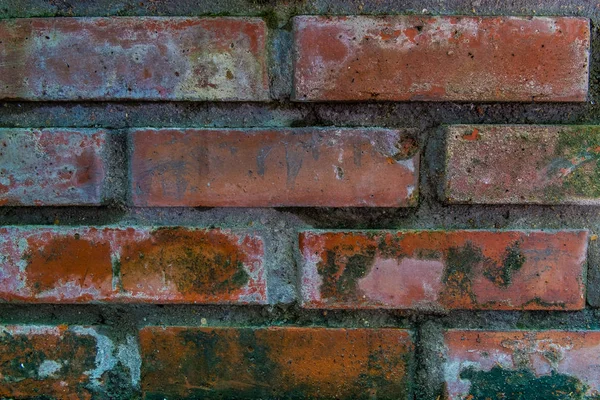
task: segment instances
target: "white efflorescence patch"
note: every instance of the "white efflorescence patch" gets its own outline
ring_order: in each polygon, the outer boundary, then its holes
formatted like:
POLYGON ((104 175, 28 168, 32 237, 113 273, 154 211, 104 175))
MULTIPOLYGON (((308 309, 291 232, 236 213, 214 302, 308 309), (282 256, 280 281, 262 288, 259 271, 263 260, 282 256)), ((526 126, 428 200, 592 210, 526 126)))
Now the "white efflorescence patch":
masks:
POLYGON ((97 387, 102 384, 102 375, 117 366, 119 362, 129 369, 131 376, 131 382, 133 386, 139 386, 140 379, 141 359, 137 342, 131 335, 127 336, 126 343, 118 345, 115 352, 115 346, 112 340, 106 336, 99 333, 93 328, 87 327, 73 327, 69 329, 75 333, 81 335, 91 336, 95 338, 97 342, 97 350, 95 364, 96 367, 92 370, 86 371, 86 373, 90 378, 92 385, 97 387))

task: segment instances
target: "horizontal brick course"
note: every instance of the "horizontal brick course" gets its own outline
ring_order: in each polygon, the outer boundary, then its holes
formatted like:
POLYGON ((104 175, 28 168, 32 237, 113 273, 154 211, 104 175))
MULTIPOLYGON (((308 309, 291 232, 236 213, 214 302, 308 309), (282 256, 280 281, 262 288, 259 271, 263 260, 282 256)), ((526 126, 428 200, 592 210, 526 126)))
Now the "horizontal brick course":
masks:
POLYGON ((409 399, 413 345, 408 332, 401 329, 347 329, 276 327, 258 329, 248 328, 191 328, 177 327, 169 328, 149 327, 142 330, 140 334, 142 361, 142 391, 145 398, 276 398, 397 399, 409 399))
POLYGON ((109 163, 105 156, 105 150, 107 146, 108 134, 105 130, 85 129, 30 129, 8 128, 0 130, 0 205, 12 206, 57 205, 99 205, 103 203, 103 193, 109 163))
POLYGON ((151 100, 207 100, 250 101, 267 100, 269 95, 266 61, 266 27, 263 20, 255 18, 183 18, 124 17, 120 18, 43 18, 8 20, 0 21, 0 98, 30 100, 103 100, 126 99, 151 100))
POLYGON ((200 230, 173 227, 153 229, 147 228, 0 228, 0 259, 3 267, 0 271, 0 299, 13 302, 77 303, 103 301, 126 302, 230 304, 266 303, 266 273, 264 269, 264 246, 261 238, 253 234, 216 229, 200 230))
POLYGON ((449 202, 490 204, 505 203, 571 204, 591 204, 600 205, 600 126, 504 125, 454 125, 446 127, 446 177, 443 197, 449 202))
POLYGON ((529 331, 469 331, 453 330, 445 333, 444 338, 447 353, 444 368, 448 400, 493 398, 520 399, 591 399, 600 395, 600 376, 597 371, 600 360, 600 331, 545 331, 541 332, 529 331))
POLYGON ((587 94, 590 33, 589 20, 582 18, 558 17, 527 17, 383 16, 348 16, 336 17, 314 16, 299 16, 294 19, 295 49, 295 99, 301 101, 344 101, 377 100, 407 101, 585 101, 587 94))
POLYGON ((584 308, 584 282, 588 235, 586 231, 466 231, 362 231, 346 232, 307 231, 300 234, 300 250, 302 257, 300 288, 304 308, 386 308, 409 309, 430 308, 435 309, 554 310, 578 310, 584 308))
POLYGON ((354 129, 308 128, 304 129, 250 129, 238 130, 186 129, 143 129, 132 132, 132 190, 134 203, 139 206, 233 206, 256 207, 291 206, 331 206, 336 207, 359 206, 396 207, 416 205, 418 178, 419 151, 409 129, 397 130, 370 128, 354 129))
POLYGON ((62 399, 93 399, 93 393, 90 389, 92 371, 96 369, 96 358, 97 346, 96 339, 84 329, 42 326, 0 326, 0 377, 3 381, 0 385, 0 398, 15 399, 51 398, 62 399))

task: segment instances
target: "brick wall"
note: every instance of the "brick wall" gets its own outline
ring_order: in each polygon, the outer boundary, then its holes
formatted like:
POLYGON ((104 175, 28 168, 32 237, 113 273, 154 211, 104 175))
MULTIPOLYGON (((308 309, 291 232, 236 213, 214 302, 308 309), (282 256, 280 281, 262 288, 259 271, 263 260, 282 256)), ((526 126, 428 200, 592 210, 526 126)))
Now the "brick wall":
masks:
POLYGON ((600 190, 600 67, 599 6, 584 0, 501 2, 489 0, 416 1, 234 0, 223 2, 163 1, 0 1, 0 398, 113 399, 248 398, 441 399, 600 399, 600 249, 598 245, 600 190))

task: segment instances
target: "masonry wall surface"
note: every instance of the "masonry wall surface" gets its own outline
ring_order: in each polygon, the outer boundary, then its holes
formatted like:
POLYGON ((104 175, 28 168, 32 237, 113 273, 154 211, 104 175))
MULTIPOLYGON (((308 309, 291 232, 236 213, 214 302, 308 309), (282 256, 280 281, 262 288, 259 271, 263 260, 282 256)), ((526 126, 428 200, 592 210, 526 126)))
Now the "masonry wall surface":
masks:
MULTIPOLYGON (((472 150, 464 160, 450 153, 487 132, 482 126, 587 126, 587 138, 564 148, 562 160, 572 160, 570 148, 582 149, 595 161, 600 117, 600 8, 596 1, 566 0, 503 2, 488 0, 407 1, 371 0, 84 1, 0 0, 0 23, 12 24, 22 18, 127 17, 251 18, 253 29, 264 29, 255 48, 243 38, 245 66, 253 66, 248 80, 222 72, 227 94, 181 85, 182 94, 151 89, 127 92, 127 82, 113 98, 101 90, 86 98, 75 98, 85 90, 75 84, 72 95, 37 92, 25 96, 23 87, 0 100, 0 139, 25 145, 24 131, 37 135, 75 132, 78 139, 65 140, 59 152, 98 135, 84 162, 93 162, 102 173, 78 178, 40 162, 32 150, 0 151, 0 168, 44 169, 39 182, 52 186, 23 196, 30 183, 23 179, 0 194, 0 377, 11 376, 0 388, 1 398, 246 398, 279 398, 284 397, 441 399, 445 398, 588 399, 599 398, 600 320, 600 212, 595 171, 583 170, 583 180, 563 187, 563 181, 547 181, 497 202, 496 192, 470 192, 471 186, 452 181, 481 150, 472 150), (297 101, 294 85, 294 17, 307 15, 318 16, 461 16, 576 17, 589 27, 589 59, 586 85, 579 79, 567 89, 567 101, 480 99, 366 99, 297 101), (309 206, 312 198, 289 192, 288 148, 273 150, 275 161, 242 182, 243 187, 267 176, 283 200, 267 201, 257 187, 247 199, 241 190, 232 207, 225 207, 217 192, 211 204, 202 204, 203 196, 180 197, 189 187, 154 187, 156 176, 201 177, 201 165, 185 174, 168 164, 153 166, 147 148, 142 161, 135 159, 139 135, 167 130, 182 135, 198 132, 266 132, 278 138, 296 130, 320 137, 318 132, 352 132, 354 142, 344 146, 364 146, 363 169, 339 170, 337 149, 316 140, 301 148, 307 164, 321 173, 319 204, 309 206), (376 285, 377 276, 364 268, 342 278, 350 258, 399 272, 392 282, 404 282, 415 267, 434 272, 411 278, 440 283, 434 294, 423 291, 399 299, 376 285), (382 202, 337 181, 356 176, 385 192, 387 181, 377 178, 378 167, 401 184, 390 189, 382 202), (440 236, 428 244, 398 246, 395 236, 417 237, 424 231, 440 236), (444 237, 457 231, 485 233, 486 237, 455 245, 444 237), (361 135, 374 131, 411 140, 367 144, 361 135), (341 199, 328 190, 328 178, 344 191, 343 207, 324 207, 341 199), (326 147, 320 154, 335 165, 319 164, 311 150, 326 147), (488 286, 502 295, 482 306, 488 286), (304 251, 312 246, 324 255, 319 259, 304 251), (447 137, 458 125, 461 130, 455 142, 447 137), (458 269, 447 268, 448 259, 460 260, 458 269), (260 384, 280 376, 280 386, 260 384), (466 269, 464 260, 478 260, 474 269, 466 269), (197 265, 209 265, 211 273, 196 270, 197 265), (160 202, 177 197, 174 208, 160 202), (326 237, 344 232, 338 242, 326 237), (145 189, 133 193, 139 180, 145 189), (244 375, 232 368, 242 364, 244 375), (389 194, 399 202, 390 206, 389 194)), ((529 155, 517 158, 517 165, 552 163, 528 140, 529 155)), ((175 149, 180 158, 207 144, 189 139, 190 147, 175 149)), ((522 146, 516 141, 491 139, 508 154, 507 146, 522 146)), ((64 162, 76 171, 80 153, 64 162)), ((511 179, 526 171, 504 167, 511 179)), ((533 136, 556 130, 537 127, 533 136)), ((238 168, 228 147, 230 169, 238 168)), ((300 174, 300 187, 310 187, 300 174)))

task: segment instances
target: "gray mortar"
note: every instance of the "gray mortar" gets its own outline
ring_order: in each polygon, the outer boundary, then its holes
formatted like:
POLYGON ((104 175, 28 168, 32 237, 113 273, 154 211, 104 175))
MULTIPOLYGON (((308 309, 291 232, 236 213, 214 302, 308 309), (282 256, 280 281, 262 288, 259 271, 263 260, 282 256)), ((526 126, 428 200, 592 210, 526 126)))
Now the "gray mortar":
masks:
POLYGON ((282 3, 275 0, 239 0, 209 1, 186 0, 150 1, 128 0, 0 0, 0 18, 70 16, 119 16, 166 15, 189 16, 245 15, 264 17, 269 25, 269 51, 271 94, 275 100, 269 103, 120 102, 47 103, 8 102, 0 104, 0 127, 99 127, 117 129, 109 142, 107 155, 115 157, 109 168, 111 193, 104 193, 109 203, 103 207, 0 207, 0 225, 179 225, 255 229, 265 237, 270 306, 132 305, 99 304, 77 305, 32 305, 0 304, 0 324, 64 324, 95 326, 115 344, 115 355, 123 358, 112 376, 107 376, 105 390, 98 398, 132 398, 140 392, 132 383, 128 366, 135 365, 135 352, 122 350, 131 336, 136 337, 140 327, 152 325, 226 326, 311 325, 335 327, 399 327, 411 329, 417 341, 416 399, 436 399, 442 390, 443 330, 450 328, 501 330, 518 329, 600 329, 600 296, 600 240, 589 242, 588 309, 579 312, 541 311, 454 311, 447 314, 382 310, 358 311, 338 310, 334 311, 302 310, 296 302, 297 231, 312 228, 335 229, 404 229, 542 229, 585 228, 594 233, 600 233, 600 208, 585 206, 519 206, 445 205, 440 202, 437 195, 443 168, 444 137, 439 125, 460 123, 499 124, 600 124, 600 35, 600 9, 594 0, 530 0, 510 1, 488 0, 405 0, 301 0, 282 3), (590 101, 582 104, 515 103, 376 103, 310 104, 289 102, 291 87, 291 17, 299 14, 554 15, 583 16, 592 19, 590 101), (343 126, 416 127, 422 152, 419 206, 413 209, 327 208, 228 209, 224 208, 131 208, 127 193, 126 168, 126 135, 129 127, 296 127, 301 126, 343 126))

